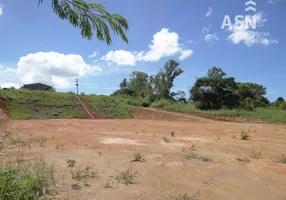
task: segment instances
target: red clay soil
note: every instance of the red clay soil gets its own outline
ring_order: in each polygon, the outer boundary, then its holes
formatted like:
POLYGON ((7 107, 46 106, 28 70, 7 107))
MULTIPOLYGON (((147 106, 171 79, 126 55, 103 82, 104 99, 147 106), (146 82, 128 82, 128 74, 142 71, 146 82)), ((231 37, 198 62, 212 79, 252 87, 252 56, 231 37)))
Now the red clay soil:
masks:
POLYGON ((158 120, 174 121, 187 122, 195 122, 193 123, 199 122, 204 123, 210 121, 210 120, 198 117, 172 112, 160 110, 157 110, 149 108, 135 108, 132 112, 132 114, 133 118, 138 119, 158 120))
POLYGON ((286 154, 286 125, 258 124, 224 122, 194 118, 184 119, 179 116, 167 113, 157 113, 148 110, 143 113, 135 111, 135 117, 144 117, 162 119, 158 120, 126 119, 122 120, 85 120, 81 119, 67 120, 32 120, 12 121, 11 132, 21 134, 14 136, 16 140, 19 136, 32 143, 25 147, 21 144, 12 151, 13 146, 9 145, 3 154, 0 148, 0 163, 19 160, 19 155, 23 155, 23 165, 28 163, 33 158, 41 155, 48 163, 54 163, 56 167, 57 186, 50 199, 96 200, 169 200, 171 196, 188 193, 190 195, 200 191, 199 200, 286 200, 286 164, 276 162, 281 154, 286 154), (117 181, 118 174, 128 169, 138 171, 138 176, 133 180, 133 184, 127 185, 117 181), (88 167, 95 175, 84 181, 72 180, 71 171, 84 170, 88 167), (76 167, 72 169, 67 168, 66 159, 76 159, 76 167), (145 158, 145 162, 132 162, 136 153, 140 153, 145 158), (241 131, 247 131, 250 136, 249 140, 240 140, 241 131), (42 148, 39 141, 42 137, 46 137, 47 141, 42 148), (250 163, 237 161, 237 157, 250 159, 250 163), (204 162, 201 158, 210 158, 212 162, 204 162), (170 138, 168 144, 161 137, 170 138), (171 138, 171 132, 174 132, 175 136, 171 138), (181 123, 175 120, 186 120, 181 123), (169 121, 161 120, 169 117, 169 121))
POLYGON ((87 119, 98 119, 102 118, 98 115, 97 114, 88 104, 85 100, 78 95, 74 95, 76 96, 73 96, 75 100, 79 101, 79 102, 82 106, 83 108, 86 113, 87 119), (76 99, 78 98, 81 100, 76 99))
POLYGON ((4 98, 0 98, 0 110, 2 110, 5 114, 6 116, 10 117, 8 106, 9 104, 9 100, 8 100, 4 98))

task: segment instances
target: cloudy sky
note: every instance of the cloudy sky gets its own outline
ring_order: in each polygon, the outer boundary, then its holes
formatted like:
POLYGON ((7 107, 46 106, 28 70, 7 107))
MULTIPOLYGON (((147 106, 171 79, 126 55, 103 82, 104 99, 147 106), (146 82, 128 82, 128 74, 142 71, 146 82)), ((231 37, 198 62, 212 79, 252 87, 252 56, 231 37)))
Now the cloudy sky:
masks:
POLYGON ((61 20, 52 12, 50 0, 38 7, 35 0, 0 0, 0 83, 1 87, 19 86, 26 83, 41 82, 52 85, 59 91, 75 91, 75 79, 79 78, 81 92, 101 94, 109 94, 116 90, 121 80, 129 77, 130 71, 141 71, 154 75, 164 64, 168 59, 175 59, 181 62, 181 67, 185 72, 175 82, 174 90, 183 90, 188 91, 198 77, 205 75, 208 69, 213 66, 221 67, 230 76, 236 77, 238 81, 244 81, 260 83, 267 87, 269 100, 274 100, 279 96, 286 96, 286 37, 286 0, 256 0, 256 6, 251 4, 244 5, 248 0, 123 0, 119 1, 109 0, 99 0, 95 2, 103 4, 111 13, 119 13, 129 21, 130 29, 127 34, 129 39, 129 44, 125 44, 119 37, 114 36, 112 45, 108 46, 94 39, 90 41, 82 39, 79 29, 73 27, 66 21, 61 20), (236 23, 235 18, 241 21, 236 23))

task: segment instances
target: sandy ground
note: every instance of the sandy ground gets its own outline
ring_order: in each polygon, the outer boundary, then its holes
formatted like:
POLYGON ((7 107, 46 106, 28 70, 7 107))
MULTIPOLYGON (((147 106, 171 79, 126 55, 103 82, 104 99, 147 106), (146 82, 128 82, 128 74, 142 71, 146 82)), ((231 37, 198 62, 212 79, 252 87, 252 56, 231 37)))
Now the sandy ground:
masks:
MULTIPOLYGON (((51 199, 115 200, 159 200, 169 199, 169 195, 188 193, 190 195, 199 191, 199 200, 286 200, 286 164, 274 162, 278 156, 286 151, 286 125, 248 124, 214 121, 197 118, 190 120, 180 120, 174 121, 169 117, 158 120, 147 120, 156 118, 140 115, 142 119, 118 120, 42 120, 12 121, 13 132, 19 133, 21 137, 32 140, 31 148, 22 148, 21 153, 26 161, 38 155, 42 155, 47 161, 56 163, 58 184, 51 199), (96 175, 85 182, 72 180, 70 171, 66 164, 66 159, 75 159, 77 163, 77 169, 84 169, 89 166, 96 175), (127 185, 120 183, 116 180, 117 174, 128 169, 138 170, 139 176, 134 180, 134 184, 127 185), (186 159, 185 155, 191 155, 190 151, 199 156, 206 156, 212 159, 210 163, 194 158, 186 159), (145 162, 131 162, 137 152, 144 156, 145 162), (240 140, 241 131, 249 131, 250 140, 240 140), (253 158, 252 149, 263 152, 261 158, 253 158), (49 140, 41 147, 38 140, 44 136, 49 140), (247 163, 236 161, 236 157, 247 158, 251 160, 247 163), (167 144, 162 138, 165 135, 171 142, 167 144), (111 188, 106 188, 107 181, 111 188), (171 137, 172 130, 176 136, 171 137), (57 145, 62 147, 56 149, 57 145), (75 184, 80 187, 73 187, 75 184)), ((12 161, 19 154, 19 150, 7 152, 1 156, 2 162, 12 161)))

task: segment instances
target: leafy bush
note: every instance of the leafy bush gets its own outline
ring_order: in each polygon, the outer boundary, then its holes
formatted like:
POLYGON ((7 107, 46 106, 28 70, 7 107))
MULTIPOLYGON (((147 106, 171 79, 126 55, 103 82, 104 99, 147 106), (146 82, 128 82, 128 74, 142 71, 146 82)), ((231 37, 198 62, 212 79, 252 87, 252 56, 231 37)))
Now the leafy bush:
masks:
POLYGON ((47 189, 55 184, 55 169, 54 165, 49 165, 41 158, 37 159, 25 167, 20 169, 21 168, 5 167, 0 170, 0 181, 1 185, 0 194, 0 199, 31 199, 33 200, 40 199, 40 196, 44 196, 48 191, 47 189))
POLYGON ((134 179, 138 176, 138 172, 136 170, 134 171, 130 170, 132 169, 127 169, 127 170, 122 172, 117 175, 116 180, 119 182, 121 182, 125 184, 126 185, 130 184, 134 184, 134 179))
POLYGON ((248 132, 242 131, 240 136, 241 140, 248 140, 250 136, 246 133, 248 132))
POLYGON ((166 100, 162 99, 158 101, 154 101, 151 105, 151 107, 158 108, 163 108, 172 104, 172 102, 168 100, 166 100))

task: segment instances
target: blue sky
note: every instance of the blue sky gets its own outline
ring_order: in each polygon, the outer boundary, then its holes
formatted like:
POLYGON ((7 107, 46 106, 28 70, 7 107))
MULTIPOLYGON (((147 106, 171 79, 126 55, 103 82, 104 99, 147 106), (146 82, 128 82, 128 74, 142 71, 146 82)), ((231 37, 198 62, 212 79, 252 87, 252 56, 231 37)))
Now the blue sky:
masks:
POLYGON ((119 1, 109 0, 99 0, 95 3, 102 3, 110 12, 120 14, 126 18, 129 22, 130 29, 127 33, 129 40, 129 44, 124 43, 119 37, 114 36, 112 45, 108 46, 94 38, 90 41, 82 39, 79 29, 73 27, 66 21, 60 20, 52 11, 50 1, 46 1, 39 8, 34 0, 0 0, 0 83, 1 87, 14 86, 18 87, 23 83, 40 82, 50 84, 56 87, 58 91, 75 91, 74 83, 75 78, 79 78, 81 92, 101 94, 109 94, 116 90, 121 80, 128 77, 132 71, 141 71, 151 74, 157 73, 167 60, 172 59, 180 61, 181 67, 185 72, 176 80, 173 90, 182 90, 189 91, 197 77, 205 75, 208 69, 213 66, 221 67, 230 76, 234 76, 239 81, 255 82, 264 85, 267 89, 267 96, 270 100, 274 100, 279 96, 286 98, 286 58, 285 54, 286 46, 286 0, 256 0, 256 11, 250 10, 245 13, 245 0, 167 0, 123 0, 119 1), (232 25, 236 25, 234 19, 236 15, 249 16, 256 20, 256 29, 236 26, 225 26, 223 30, 221 27, 226 15, 229 15, 232 25))

